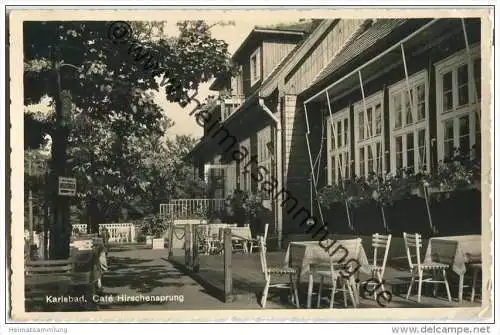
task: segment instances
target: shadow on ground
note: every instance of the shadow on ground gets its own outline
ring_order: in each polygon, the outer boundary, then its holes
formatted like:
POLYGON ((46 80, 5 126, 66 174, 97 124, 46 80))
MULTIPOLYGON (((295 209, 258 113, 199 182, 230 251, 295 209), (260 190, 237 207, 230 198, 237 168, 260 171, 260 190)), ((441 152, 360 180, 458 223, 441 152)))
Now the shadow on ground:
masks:
POLYGON ((148 264, 152 260, 144 259, 134 259, 127 257, 108 257, 109 271, 104 274, 102 283, 104 287, 122 288, 126 287, 131 290, 134 290, 140 293, 151 293, 155 288, 162 287, 182 287, 186 285, 180 279, 184 276, 176 271, 168 268, 164 265, 154 265, 148 264))

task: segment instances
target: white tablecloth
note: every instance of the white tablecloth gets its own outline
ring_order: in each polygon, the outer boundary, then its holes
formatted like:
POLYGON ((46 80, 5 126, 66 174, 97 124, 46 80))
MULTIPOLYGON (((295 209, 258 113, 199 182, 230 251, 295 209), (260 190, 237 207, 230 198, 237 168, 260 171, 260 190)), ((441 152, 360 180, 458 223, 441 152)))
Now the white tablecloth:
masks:
POLYGON ((449 264, 454 272, 459 275, 465 274, 467 262, 481 262, 481 235, 466 235, 464 236, 434 237, 429 240, 424 262, 429 262, 431 261, 449 264))
MULTIPOLYGON (((231 229, 232 239, 243 240, 251 240, 252 238, 251 232, 249 227, 247 226, 245 227, 226 227, 231 229)), ((219 231, 219 236, 221 240, 223 239, 224 229, 225 228, 220 228, 219 231)))
MULTIPOLYGON (((358 260, 360 266, 359 270, 369 274, 370 270, 368 260, 360 239, 350 239, 348 240, 339 240, 327 251, 320 245, 318 241, 294 242, 290 242, 285 257, 285 265, 288 266, 300 269, 300 277, 306 276, 310 271, 311 264, 329 264, 332 257, 334 262, 341 262, 345 263, 352 259, 358 260), (347 249, 347 255, 341 248, 335 252, 333 251, 340 245, 347 249), (344 260, 341 259, 345 256, 344 260)), ((322 246, 328 246, 332 243, 329 241, 323 241, 322 246)))

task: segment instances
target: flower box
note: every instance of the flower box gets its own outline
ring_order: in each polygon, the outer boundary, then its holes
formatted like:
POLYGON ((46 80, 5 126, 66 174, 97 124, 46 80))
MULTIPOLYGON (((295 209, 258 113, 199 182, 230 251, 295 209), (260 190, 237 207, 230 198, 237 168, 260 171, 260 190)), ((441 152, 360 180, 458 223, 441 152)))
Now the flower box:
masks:
POLYGON ((155 238, 153 239, 152 240, 152 249, 164 249, 164 245, 165 243, 164 238, 155 238))

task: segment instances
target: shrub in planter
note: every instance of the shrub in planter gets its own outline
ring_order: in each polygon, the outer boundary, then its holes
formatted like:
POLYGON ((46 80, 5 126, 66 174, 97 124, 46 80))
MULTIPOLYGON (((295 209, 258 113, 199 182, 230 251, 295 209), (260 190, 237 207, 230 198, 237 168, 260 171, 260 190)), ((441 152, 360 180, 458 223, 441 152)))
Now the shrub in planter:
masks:
MULTIPOLYGON (((480 173, 481 171, 480 158, 477 154, 474 159, 470 159, 470 155, 465 151, 459 148, 455 148, 454 152, 447 158, 439 163, 437 171, 430 176, 426 176, 419 184, 420 192, 425 198, 429 220, 434 234, 438 233, 436 226, 432 224, 432 219, 430 205, 432 201, 438 203, 452 199, 456 192, 469 189, 476 189, 480 190, 480 173)), ((475 151, 474 147, 471 151, 475 151)), ((439 205, 436 207, 444 207, 439 205)))
POLYGON ((246 198, 244 205, 245 210, 247 219, 250 225, 252 236, 263 235, 264 233, 266 223, 271 223, 274 218, 272 215, 272 211, 264 206, 264 200, 265 196, 262 192, 258 192, 255 194, 253 194, 246 198))
POLYGON ((162 217, 158 215, 154 215, 145 219, 145 222, 141 230, 146 236, 146 242, 148 245, 148 237, 151 236, 152 240, 151 244, 153 244, 153 249, 155 245, 155 240, 157 240, 156 245, 158 245, 158 240, 164 241, 163 235, 167 231, 168 227, 168 222, 162 217))
POLYGON ((227 198, 225 202, 226 222, 231 224, 235 223, 239 226, 243 226, 247 223, 248 219, 247 210, 245 202, 247 201, 248 195, 244 191, 236 189, 233 194, 227 198))
POLYGON ((367 183, 372 191, 372 196, 380 210, 384 229, 387 234, 391 231, 388 225, 385 211, 387 207, 392 207, 396 201, 410 198, 414 184, 414 179, 415 179, 411 170, 399 170, 396 174, 388 173, 384 176, 378 176, 372 173, 367 180, 367 183))
POLYGON ((355 177, 347 179, 335 185, 328 185, 320 190, 318 196, 320 204, 324 207, 328 209, 334 206, 334 204, 338 203, 342 204, 345 208, 347 216, 348 226, 351 232, 355 232, 354 221, 352 218, 352 210, 365 204, 371 201, 371 194, 370 187, 363 178, 355 177))

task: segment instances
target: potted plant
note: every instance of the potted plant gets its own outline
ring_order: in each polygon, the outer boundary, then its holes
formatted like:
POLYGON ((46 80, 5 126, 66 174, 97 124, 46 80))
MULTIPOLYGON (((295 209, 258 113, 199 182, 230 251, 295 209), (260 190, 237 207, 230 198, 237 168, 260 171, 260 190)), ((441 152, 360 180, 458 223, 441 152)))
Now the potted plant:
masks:
POLYGON ((164 249, 164 234, 167 230, 168 226, 166 220, 162 217, 158 215, 154 215, 147 219, 143 228, 146 233, 146 240, 150 236, 152 236, 151 243, 153 249, 164 249))
POLYGON ((385 212, 386 207, 391 206, 398 200, 409 198, 412 193, 413 183, 412 172, 400 170, 397 174, 388 173, 384 176, 377 176, 373 174, 367 179, 367 183, 371 189, 372 197, 375 201, 380 209, 382 216, 383 225, 386 233, 390 233, 390 229, 387 222, 385 212))
POLYGON ((152 245, 153 235, 151 227, 146 218, 146 221, 143 225, 142 223, 141 231, 142 233, 145 237, 145 244, 149 246, 150 245, 152 245))
POLYGON ((245 203, 248 197, 244 191, 237 189, 233 194, 231 198, 230 203, 233 215, 231 223, 235 222, 240 227, 244 226, 247 221, 248 217, 247 212, 248 214, 245 203))
POLYGON ((319 203, 329 209, 333 203, 342 203, 345 207, 349 227, 351 231, 355 231, 354 225, 351 216, 351 212, 352 208, 356 208, 371 200, 371 196, 370 187, 363 178, 355 177, 346 180, 334 185, 328 185, 319 191, 319 203))
POLYGON ((195 217, 199 219, 201 224, 207 224, 210 218, 209 212, 210 212, 208 208, 206 206, 200 205, 195 209, 194 213, 195 217))

